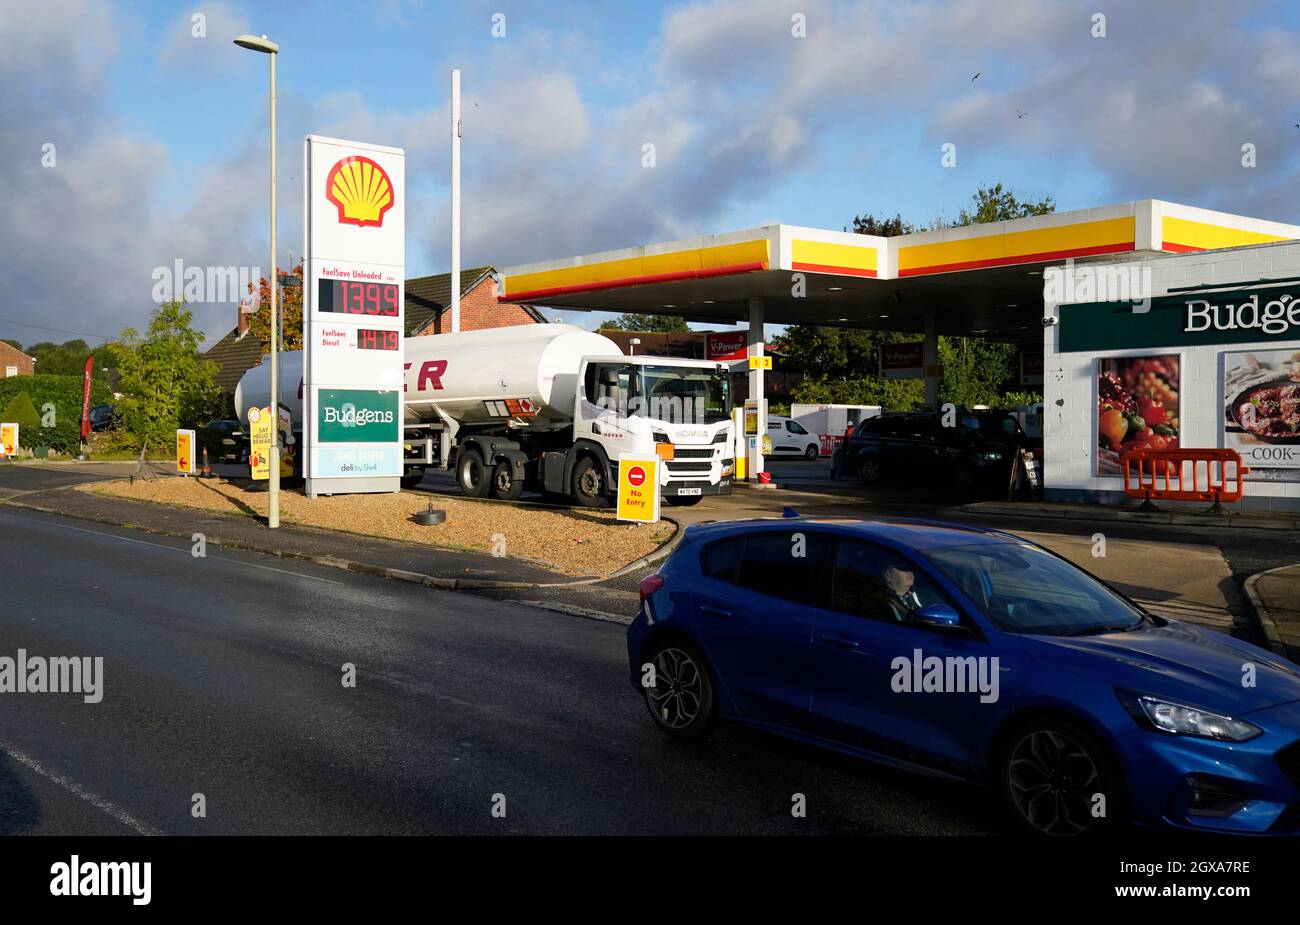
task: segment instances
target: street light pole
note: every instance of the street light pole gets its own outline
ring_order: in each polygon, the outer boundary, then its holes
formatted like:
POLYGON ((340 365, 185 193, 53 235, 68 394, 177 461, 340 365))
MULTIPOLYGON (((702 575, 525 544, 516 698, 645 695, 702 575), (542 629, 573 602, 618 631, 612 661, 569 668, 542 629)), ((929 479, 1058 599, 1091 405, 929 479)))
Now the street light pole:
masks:
POLYGON ((270 448, 268 494, 268 528, 279 528, 280 459, 278 417, 279 400, 278 377, 278 276, 276 262, 276 62, 279 46, 264 35, 259 37, 244 33, 233 41, 241 47, 267 54, 269 58, 270 89, 269 93, 270 217, 270 378, 272 429, 273 437, 270 448))

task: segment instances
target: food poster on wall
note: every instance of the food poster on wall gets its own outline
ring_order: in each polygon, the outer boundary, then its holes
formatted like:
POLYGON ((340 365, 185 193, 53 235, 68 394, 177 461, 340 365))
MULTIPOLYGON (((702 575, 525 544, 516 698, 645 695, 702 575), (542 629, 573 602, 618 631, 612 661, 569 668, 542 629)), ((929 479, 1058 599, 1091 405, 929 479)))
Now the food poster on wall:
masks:
POLYGON ((1253 474, 1246 477, 1267 480, 1300 480, 1300 351, 1286 349, 1227 352, 1223 353, 1224 411, 1223 447, 1237 451, 1253 474))
POLYGON ((1175 449, 1179 447, 1180 423, 1180 357, 1176 353, 1149 356, 1104 358, 1097 361, 1098 396, 1096 474, 1100 476, 1119 476, 1124 473, 1119 459, 1126 453, 1136 448, 1175 449))

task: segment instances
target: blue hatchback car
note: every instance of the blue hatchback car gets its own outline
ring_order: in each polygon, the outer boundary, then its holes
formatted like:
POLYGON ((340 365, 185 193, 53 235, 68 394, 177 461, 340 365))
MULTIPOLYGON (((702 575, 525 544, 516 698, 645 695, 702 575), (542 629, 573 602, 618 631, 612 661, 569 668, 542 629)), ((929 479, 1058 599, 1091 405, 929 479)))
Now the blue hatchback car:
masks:
POLYGON ((1009 533, 950 523, 896 520, 868 522, 794 517, 693 525, 658 573, 642 581, 640 611, 627 632, 631 679, 661 730, 676 737, 702 736, 720 720, 732 720, 894 766, 994 787, 1016 819, 1033 832, 1055 835, 1098 833, 1132 824, 1224 833, 1300 833, 1300 675, 1295 666, 1262 649, 1211 631, 1155 616, 1055 554, 1009 533))

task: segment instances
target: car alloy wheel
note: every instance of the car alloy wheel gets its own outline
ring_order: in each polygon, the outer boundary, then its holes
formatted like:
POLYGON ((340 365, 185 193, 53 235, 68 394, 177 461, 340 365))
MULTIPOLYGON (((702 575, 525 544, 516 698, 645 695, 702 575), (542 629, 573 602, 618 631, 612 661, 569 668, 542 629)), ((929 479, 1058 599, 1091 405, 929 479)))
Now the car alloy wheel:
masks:
POLYGON ((805 458, 810 461, 815 461, 819 456, 819 448, 813 445, 809 445, 806 449, 805 454, 805 458))
POLYGON ((1042 834, 1068 836, 1079 835, 1099 827, 1102 820, 1094 816, 1092 810, 1096 795, 1107 790, 1097 761, 1086 746, 1059 729, 1041 728, 1022 736, 1011 750, 1006 772, 1011 802, 1023 820, 1042 834))
POLYGON ((705 707, 705 679, 701 668, 690 654, 677 647, 670 645, 658 651, 652 661, 655 671, 655 685, 646 689, 647 701, 653 715, 664 728, 673 731, 683 730, 696 723, 705 707))

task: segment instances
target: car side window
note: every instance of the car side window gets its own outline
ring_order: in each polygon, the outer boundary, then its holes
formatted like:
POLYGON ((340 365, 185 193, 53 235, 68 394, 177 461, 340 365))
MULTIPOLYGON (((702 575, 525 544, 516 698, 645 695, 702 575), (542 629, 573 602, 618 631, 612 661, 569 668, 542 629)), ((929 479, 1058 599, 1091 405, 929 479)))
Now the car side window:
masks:
POLYGON ((789 531, 767 531, 749 535, 746 539, 739 575, 739 584, 754 591, 776 598, 817 606, 825 606, 827 598, 824 570, 831 544, 826 536, 792 527, 789 531))
POLYGON ((737 583, 744 544, 744 536, 713 543, 705 548, 701 555, 701 568, 705 576, 732 583, 737 583))
POLYGON ((945 601, 940 591, 926 575, 903 557, 887 549, 856 541, 841 540, 836 545, 832 577, 832 609, 844 613, 884 622, 915 623, 914 613, 921 608, 945 601))
POLYGON ((786 424, 788 430, 792 433, 799 435, 807 434, 807 431, 798 422, 792 421, 788 421, 786 424))

